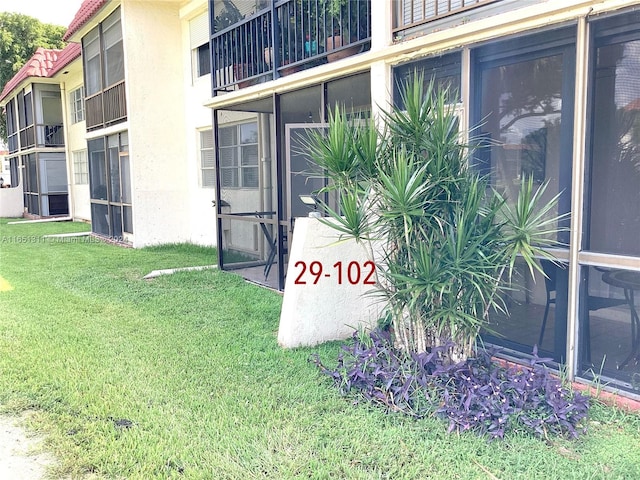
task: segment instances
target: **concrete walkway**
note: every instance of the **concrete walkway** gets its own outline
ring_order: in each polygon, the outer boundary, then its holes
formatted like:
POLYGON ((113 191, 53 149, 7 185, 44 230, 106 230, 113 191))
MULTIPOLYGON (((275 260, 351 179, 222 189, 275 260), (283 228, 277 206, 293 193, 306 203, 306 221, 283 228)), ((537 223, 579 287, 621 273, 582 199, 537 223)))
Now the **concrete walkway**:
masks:
POLYGON ((52 455, 42 451, 42 437, 30 434, 21 426, 28 414, 24 414, 20 417, 0 415, 0 479, 15 480, 39 480, 44 479, 47 466, 52 465, 55 461, 52 455))

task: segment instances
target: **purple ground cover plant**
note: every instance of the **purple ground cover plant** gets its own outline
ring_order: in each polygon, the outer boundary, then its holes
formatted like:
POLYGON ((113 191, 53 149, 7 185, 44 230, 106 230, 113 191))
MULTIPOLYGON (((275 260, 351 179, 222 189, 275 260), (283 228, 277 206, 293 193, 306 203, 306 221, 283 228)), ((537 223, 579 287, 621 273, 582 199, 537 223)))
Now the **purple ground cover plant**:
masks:
POLYGON ((315 354, 310 359, 322 372, 330 377, 343 395, 354 395, 384 406, 390 411, 400 412, 419 418, 429 415, 435 415, 448 420, 448 432, 474 431, 493 439, 502 438, 508 431, 524 431, 545 439, 554 434, 576 438, 583 431, 589 408, 589 398, 568 388, 544 365, 552 359, 539 357, 535 348, 529 364, 525 366, 505 366, 493 360, 496 350, 478 349, 476 356, 459 363, 447 365, 443 363, 440 353, 447 349, 446 345, 424 353, 409 355, 395 348, 388 332, 376 330, 368 334, 354 333, 352 341, 342 347, 335 369, 325 366, 315 354))

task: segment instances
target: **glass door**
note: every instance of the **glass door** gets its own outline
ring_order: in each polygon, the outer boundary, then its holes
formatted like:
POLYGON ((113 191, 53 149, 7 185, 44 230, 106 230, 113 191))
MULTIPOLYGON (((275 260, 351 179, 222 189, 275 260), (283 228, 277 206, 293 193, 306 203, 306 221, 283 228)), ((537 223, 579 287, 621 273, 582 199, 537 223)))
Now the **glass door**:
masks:
POLYGON ((594 25, 590 102, 591 106, 590 153, 585 169, 586 177, 585 213, 583 227, 583 250, 579 255, 581 279, 580 298, 580 358, 583 374, 588 377, 597 374, 623 387, 640 393, 640 325, 638 299, 640 294, 640 152, 640 30, 637 26, 640 16, 636 13, 598 21, 594 25))
MULTIPOLYGON (((558 207, 548 215, 559 215, 570 211, 571 172, 573 115, 574 49, 570 31, 562 30, 504 42, 479 49, 476 53, 477 78, 475 123, 481 125, 480 133, 488 145, 477 152, 477 164, 481 171, 490 177, 492 187, 501 192, 510 204, 515 204, 522 178, 532 178, 536 187, 547 184, 544 198, 549 200, 562 191, 558 207)), ((554 263, 542 260, 539 265, 546 275, 536 272, 533 277, 523 263, 518 265, 511 292, 504 300, 508 308, 509 316, 494 311, 490 316, 490 329, 483 336, 484 340, 524 354, 531 354, 535 346, 558 362, 566 361, 568 282, 568 271, 566 263, 554 263)), ((559 259, 568 259, 569 231, 563 231, 555 238, 567 247, 554 253, 559 259)), ((568 227, 568 222, 557 227, 568 227)))

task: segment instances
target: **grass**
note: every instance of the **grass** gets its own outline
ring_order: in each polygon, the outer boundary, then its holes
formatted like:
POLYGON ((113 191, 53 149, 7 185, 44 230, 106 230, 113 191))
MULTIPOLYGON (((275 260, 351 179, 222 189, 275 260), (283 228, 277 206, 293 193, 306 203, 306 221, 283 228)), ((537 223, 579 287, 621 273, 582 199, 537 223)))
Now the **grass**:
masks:
POLYGON ((141 278, 151 270, 216 263, 214 249, 180 245, 132 250, 85 238, 68 241, 42 239, 43 234, 87 230, 86 224, 69 223, 10 225, 0 219, 0 274, 12 288, 0 292, 0 404, 5 412, 34 411, 30 427, 45 434, 47 447, 61 460, 51 476, 150 479, 296 479, 421 479, 640 478, 640 417, 596 404, 592 409, 588 434, 575 442, 559 439, 545 442, 518 434, 496 443, 471 435, 446 435, 446 423, 433 418, 418 421, 342 398, 306 359, 315 351, 328 363, 337 356, 339 343, 292 350, 279 349, 276 339, 281 299, 279 294, 248 284, 233 274, 212 270, 179 273, 146 281, 141 278))

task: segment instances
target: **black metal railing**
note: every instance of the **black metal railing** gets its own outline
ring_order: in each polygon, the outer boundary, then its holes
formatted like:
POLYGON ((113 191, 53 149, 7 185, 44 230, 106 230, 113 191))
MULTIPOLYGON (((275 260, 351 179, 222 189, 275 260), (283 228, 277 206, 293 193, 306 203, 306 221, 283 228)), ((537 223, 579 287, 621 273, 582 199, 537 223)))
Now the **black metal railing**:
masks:
POLYGON ((234 85, 240 88, 257 82, 258 78, 270 72, 270 55, 272 43, 272 10, 264 10, 215 34, 212 39, 212 63, 215 74, 214 79, 214 90, 225 89, 234 85))
POLYGON ((394 3, 395 8, 394 13, 393 30, 396 32, 422 25, 441 18, 456 14, 491 3, 501 0, 399 0, 394 3))
MULTIPOLYGON (((224 12, 213 11, 214 19, 212 41, 213 93, 228 91, 276 78, 283 75, 355 54, 369 48, 371 36, 371 0, 351 0, 343 2, 329 2, 325 0, 275 0, 268 7, 218 30, 217 19, 222 17, 224 12)), ((209 8, 213 8, 213 0, 209 8)))

